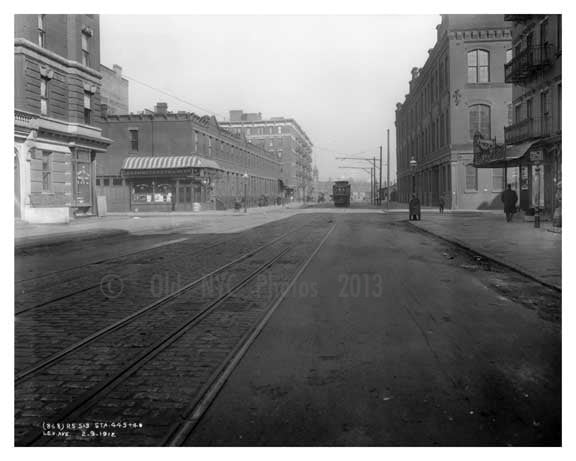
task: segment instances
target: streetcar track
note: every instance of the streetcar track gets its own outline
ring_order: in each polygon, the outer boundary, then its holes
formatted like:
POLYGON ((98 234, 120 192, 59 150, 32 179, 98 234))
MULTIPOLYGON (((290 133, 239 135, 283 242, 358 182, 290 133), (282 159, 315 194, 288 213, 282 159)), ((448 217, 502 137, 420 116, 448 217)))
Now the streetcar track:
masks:
POLYGON ((293 229, 289 230, 267 243, 242 255, 234 260, 191 282, 162 298, 148 305, 110 325, 99 330, 92 334, 52 355, 32 366, 22 371, 15 374, 15 383, 17 384, 34 376, 35 374, 49 366, 54 364, 73 352, 78 350, 107 334, 111 333, 128 324, 134 321, 142 315, 162 306, 168 302, 182 295, 207 279, 220 273, 232 266, 241 262, 253 256, 268 247, 278 242, 293 232, 301 229, 305 226, 303 225, 293 229))
POLYGON ((47 278, 67 272, 86 268, 91 266, 95 266, 142 253, 170 245, 183 242, 192 238, 190 237, 184 237, 178 239, 157 243, 142 249, 136 250, 116 256, 105 258, 87 263, 74 266, 59 270, 53 271, 32 277, 25 279, 14 280, 15 285, 47 278))
MULTIPOLYGON (((169 333, 149 346, 127 365, 105 381, 91 389, 83 396, 78 399, 57 415, 54 419, 57 423, 65 419, 77 417, 88 410, 96 403, 98 399, 104 396, 124 380, 151 360, 157 355, 175 342, 214 310, 234 293, 246 285, 258 275, 272 265, 292 248, 287 247, 262 264, 216 299, 208 303, 198 312, 193 315, 182 325, 169 333)), ((43 435, 41 431, 23 443, 27 445, 45 445, 52 437, 42 439, 43 435)))
MULTIPOLYGON (((101 287, 101 281, 87 286, 73 292, 69 293, 63 295, 35 305, 20 309, 15 311, 15 316, 16 316, 45 307, 59 301, 70 298, 82 293, 101 287)), ((188 257, 192 257, 221 244, 232 241, 239 237, 235 237, 231 239, 220 239, 200 248, 197 250, 192 252, 188 257)), ((123 275, 125 276, 133 275, 145 270, 139 267, 135 269, 127 272, 123 275)))
POLYGON ((321 241, 305 262, 301 264, 294 276, 279 296, 272 300, 263 317, 255 328, 247 332, 241 340, 220 365, 201 389, 195 401, 184 411, 182 420, 172 426, 161 445, 166 446, 182 446, 193 431, 235 369, 250 347, 262 331, 278 307, 282 303, 286 296, 320 250, 336 226, 334 223, 321 241))

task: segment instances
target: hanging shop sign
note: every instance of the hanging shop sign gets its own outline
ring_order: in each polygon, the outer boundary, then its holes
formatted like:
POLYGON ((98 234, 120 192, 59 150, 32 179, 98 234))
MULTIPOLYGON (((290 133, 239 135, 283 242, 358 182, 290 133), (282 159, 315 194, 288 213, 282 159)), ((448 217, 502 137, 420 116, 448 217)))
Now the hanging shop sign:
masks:
POLYGON ((541 150, 535 150, 530 152, 530 159, 531 163, 536 164, 542 163, 543 161, 543 151, 541 150))

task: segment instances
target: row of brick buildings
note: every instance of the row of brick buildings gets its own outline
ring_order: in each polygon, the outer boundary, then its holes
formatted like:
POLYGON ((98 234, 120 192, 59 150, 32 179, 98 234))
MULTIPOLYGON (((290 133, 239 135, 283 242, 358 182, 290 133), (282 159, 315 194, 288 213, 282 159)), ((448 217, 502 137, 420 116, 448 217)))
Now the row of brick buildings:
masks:
POLYGON ((501 208, 500 194, 508 182, 519 192, 521 208, 526 210, 537 205, 532 152, 549 142, 552 147, 544 149, 544 180, 540 181, 542 205, 550 215, 554 208, 555 184, 559 182, 561 131, 561 92, 560 15, 555 15, 500 15, 442 15, 442 22, 437 27, 437 41, 422 69, 413 67, 409 93, 396 109, 398 199, 406 202, 414 192, 427 205, 436 205, 442 196, 448 207, 454 209, 501 208), (540 44, 545 44, 546 51, 541 51, 540 44))
POLYGON ((241 111, 230 111, 230 122, 219 122, 213 117, 201 117, 189 112, 169 112, 166 103, 158 103, 154 109, 137 114, 129 114, 128 81, 117 64, 111 69, 100 63, 100 32, 98 15, 15 15, 15 105, 14 212, 17 219, 30 222, 49 222, 68 221, 72 216, 96 214, 98 205, 111 211, 193 210, 200 205, 205 208, 229 208, 238 200, 247 200, 248 206, 276 201, 280 196, 303 200, 312 195, 311 141, 295 120, 290 118, 263 120, 260 114, 245 114, 241 111))

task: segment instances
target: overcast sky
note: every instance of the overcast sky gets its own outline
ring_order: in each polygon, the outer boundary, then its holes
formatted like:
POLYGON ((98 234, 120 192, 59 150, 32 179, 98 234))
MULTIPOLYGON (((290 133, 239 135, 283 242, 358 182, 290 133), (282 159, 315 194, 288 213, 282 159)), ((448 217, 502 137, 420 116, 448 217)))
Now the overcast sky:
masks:
POLYGON ((230 109, 241 109, 247 112, 261 112, 265 118, 276 116, 294 117, 314 143, 314 159, 319 169, 321 180, 343 176, 369 177, 360 170, 346 170, 337 168, 343 165, 362 166, 362 162, 343 162, 335 159, 339 154, 356 156, 377 155, 380 144, 386 160, 386 129, 390 128, 391 180, 395 169, 395 104, 404 100, 412 67, 424 65, 428 49, 434 46, 439 15, 413 16, 163 16, 101 15, 101 62, 109 67, 119 63, 130 82, 130 110, 134 112, 153 107, 158 100, 167 102, 170 110, 186 110, 202 115, 214 113, 218 120, 225 120, 230 109), (141 82, 174 95, 187 102, 181 101, 151 89, 133 80, 141 82))

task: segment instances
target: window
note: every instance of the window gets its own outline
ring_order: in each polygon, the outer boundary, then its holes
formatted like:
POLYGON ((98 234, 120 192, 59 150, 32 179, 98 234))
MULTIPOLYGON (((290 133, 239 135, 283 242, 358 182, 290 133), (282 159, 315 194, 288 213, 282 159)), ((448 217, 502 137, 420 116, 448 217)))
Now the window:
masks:
POLYGON ((468 83, 484 83, 489 82, 489 53, 484 50, 474 50, 469 52, 468 53, 468 83))
POLYGON ((82 32, 82 64, 86 66, 90 66, 90 35, 86 32, 82 32))
POLYGON ((91 93, 90 93, 86 91, 84 93, 84 123, 86 124, 90 124, 91 122, 91 93))
POLYGON ((514 119, 515 123, 519 123, 522 120, 521 115, 521 104, 518 104, 514 106, 514 119))
POLYGON ((46 42, 45 21, 45 16, 47 15, 42 14, 38 16, 38 44, 39 46, 44 48, 46 46, 46 42))
POLYGON ((104 178, 103 181, 103 185, 105 186, 109 186, 110 184, 110 178, 104 178))
POLYGON ((52 188, 52 156, 51 152, 47 152, 43 151, 42 154, 42 192, 51 192, 52 188))
POLYGON ((532 111, 533 105, 533 101, 531 98, 526 100, 526 119, 531 120, 533 117, 533 109, 532 111))
POLYGON ((212 156, 212 139, 209 135, 208 140, 208 155, 211 156, 212 156))
POLYGON ((469 118, 469 134, 471 141, 476 133, 476 132, 480 132, 480 133, 484 139, 491 139, 491 131, 490 106, 478 104, 480 105, 474 105, 470 107, 469 118))
POLYGON ((278 134, 282 134, 282 127, 280 126, 277 127, 277 132, 278 134))
POLYGON ((197 154, 198 150, 198 146, 199 140, 198 132, 196 131, 194 131, 194 141, 195 151, 197 154))
POLYGON ((513 106, 512 104, 508 104, 507 109, 507 115, 508 121, 507 125, 510 126, 513 124, 513 106))
POLYGON ((505 63, 509 63, 512 59, 512 49, 508 49, 507 48, 506 53, 505 63))
POLYGON ((561 132, 562 128, 562 85, 558 83, 557 90, 557 131, 561 132))
POLYGON ((478 181, 477 170, 474 166, 470 165, 466 165, 466 190, 469 191, 477 191, 478 181))
POLYGON ((544 45, 548 43, 548 19, 545 19, 540 25, 540 45, 544 45))
POLYGON ((548 90, 541 92, 540 96, 540 100, 541 112, 543 118, 545 118, 549 116, 548 97, 548 90))
POLYGON ((41 114, 43 115, 47 115, 48 113, 48 78, 42 77, 41 76, 40 85, 40 94, 41 114))
POLYGON ((128 131, 130 132, 131 151, 136 152, 138 152, 139 149, 138 130, 134 129, 128 131))
POLYGON ((101 185, 101 180, 100 178, 96 178, 96 185, 99 186, 101 185))
POLYGON ((492 170, 492 191, 495 192, 499 192, 504 190, 504 169, 502 168, 496 168, 492 170))
POLYGON ((122 178, 113 178, 112 181, 112 185, 115 186, 122 186, 122 178))
POLYGON ((561 54, 562 44, 562 15, 557 15, 557 50, 558 54, 561 54))

